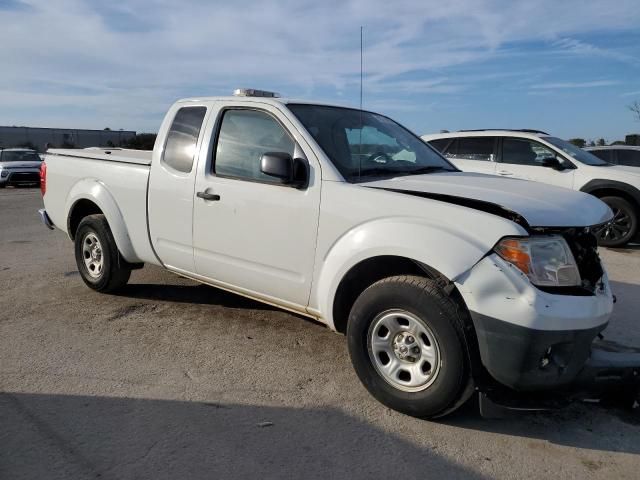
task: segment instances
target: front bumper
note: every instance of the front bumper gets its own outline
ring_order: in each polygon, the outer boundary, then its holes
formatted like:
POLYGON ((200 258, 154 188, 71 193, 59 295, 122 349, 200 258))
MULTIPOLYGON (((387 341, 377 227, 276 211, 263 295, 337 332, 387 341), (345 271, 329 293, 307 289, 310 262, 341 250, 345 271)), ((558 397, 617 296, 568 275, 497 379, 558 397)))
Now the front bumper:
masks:
POLYGON ((518 391, 546 390, 562 387, 573 383, 589 358, 593 341, 607 325, 581 330, 546 331, 531 329, 479 314, 475 312, 471 312, 478 339, 480 352, 483 364, 492 377, 503 385, 518 391))
POLYGON ((531 391, 555 389, 570 385, 575 381, 590 356, 592 342, 606 326, 613 307, 613 296, 605 273, 595 294, 586 296, 553 294, 541 291, 532 285, 520 271, 496 255, 488 255, 455 283, 469 310, 475 327, 482 364, 491 377, 502 385, 518 391, 531 391))
POLYGON ((31 184, 35 185, 40 183, 40 173, 38 169, 10 169, 12 170, 5 169, 3 171, 5 175, 4 177, 0 177, 0 183, 7 185, 27 185, 31 184))

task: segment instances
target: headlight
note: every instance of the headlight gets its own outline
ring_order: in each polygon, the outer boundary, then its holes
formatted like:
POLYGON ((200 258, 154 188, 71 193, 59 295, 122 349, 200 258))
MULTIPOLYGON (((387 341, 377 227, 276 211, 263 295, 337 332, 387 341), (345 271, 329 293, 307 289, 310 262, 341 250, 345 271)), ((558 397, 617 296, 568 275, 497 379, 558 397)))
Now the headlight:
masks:
POLYGON ((1 166, 0 168, 0 177, 4 178, 8 176, 9 172, 8 170, 3 170, 1 166))
POLYGON ((546 236, 522 238, 505 238, 498 243, 495 248, 496 253, 522 271, 535 286, 581 286, 581 278, 573 255, 563 236, 554 235, 546 236))

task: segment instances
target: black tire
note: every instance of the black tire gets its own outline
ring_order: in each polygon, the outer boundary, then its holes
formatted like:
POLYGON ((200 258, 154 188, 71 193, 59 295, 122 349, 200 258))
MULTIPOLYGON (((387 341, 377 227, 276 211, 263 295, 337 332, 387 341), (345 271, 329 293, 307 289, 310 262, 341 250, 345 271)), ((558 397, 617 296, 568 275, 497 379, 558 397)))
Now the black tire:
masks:
POLYGON ((421 418, 435 418, 449 414, 464 404, 474 392, 463 329, 463 321, 460 317, 455 302, 440 289, 435 281, 420 276, 394 276, 378 281, 366 289, 358 298, 352 308, 347 327, 348 347, 353 366, 362 383, 375 398, 385 405, 402 413, 421 418), (438 345, 440 354, 439 370, 432 382, 424 390, 408 392, 395 387, 380 374, 373 363, 369 337, 373 321, 386 311, 399 310, 409 312, 431 331, 438 345))
POLYGON ((109 226, 104 215, 91 215, 83 218, 78 227, 75 236, 75 256, 78 270, 85 284, 98 292, 107 293, 115 291, 126 285, 130 277, 131 269, 125 259, 121 257, 109 226), (90 273, 85 261, 84 245, 86 240, 90 235, 94 235, 98 239, 101 252, 102 266, 99 273, 90 273))
POLYGON ((606 226, 597 232, 598 241, 599 245, 607 247, 620 247, 625 245, 635 237, 638 227, 638 213, 636 209, 630 202, 623 198, 612 196, 608 196, 600 198, 613 210, 615 216, 611 225, 606 226))

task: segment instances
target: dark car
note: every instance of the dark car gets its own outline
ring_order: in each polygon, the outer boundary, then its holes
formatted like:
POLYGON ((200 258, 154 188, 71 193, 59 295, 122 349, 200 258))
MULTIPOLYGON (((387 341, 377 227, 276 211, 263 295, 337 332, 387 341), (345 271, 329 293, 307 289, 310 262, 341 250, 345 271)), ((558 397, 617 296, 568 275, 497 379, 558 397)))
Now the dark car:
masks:
POLYGON ((618 165, 627 166, 640 167, 640 146, 618 145, 613 145, 609 146, 587 147, 584 149, 596 156, 607 162, 618 165))

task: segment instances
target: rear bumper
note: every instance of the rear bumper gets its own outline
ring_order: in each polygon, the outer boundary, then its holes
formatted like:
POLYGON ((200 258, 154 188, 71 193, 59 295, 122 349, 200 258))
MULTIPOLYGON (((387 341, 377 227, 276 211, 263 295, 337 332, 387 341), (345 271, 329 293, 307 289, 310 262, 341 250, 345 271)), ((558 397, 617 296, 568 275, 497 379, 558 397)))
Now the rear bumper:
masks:
POLYGON ((45 209, 39 209, 38 212, 40 216, 42 222, 45 226, 51 230, 53 230, 55 226, 54 225, 47 213, 45 209))

